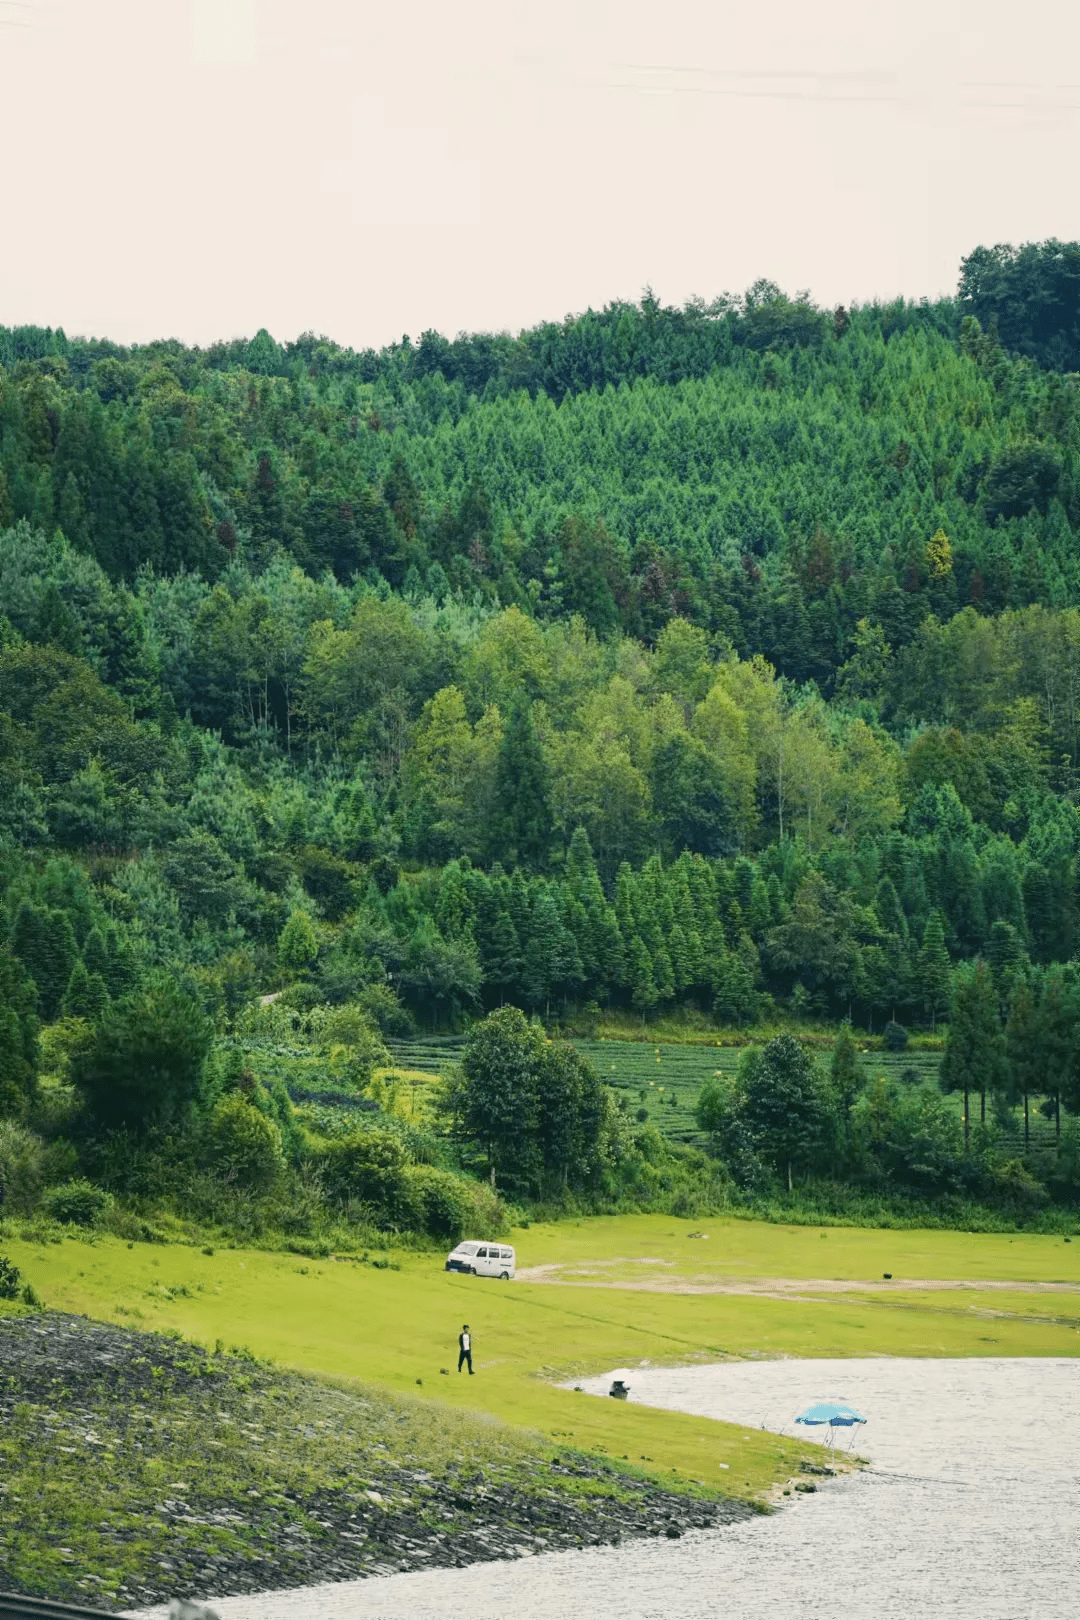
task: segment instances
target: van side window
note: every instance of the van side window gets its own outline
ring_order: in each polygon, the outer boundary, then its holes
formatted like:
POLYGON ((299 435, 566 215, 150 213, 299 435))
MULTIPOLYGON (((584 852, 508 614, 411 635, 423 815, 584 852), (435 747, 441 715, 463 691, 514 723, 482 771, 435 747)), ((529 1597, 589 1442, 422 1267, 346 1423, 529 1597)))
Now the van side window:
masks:
POLYGON ((501 1258, 505 1260, 509 1260, 513 1258, 513 1253, 512 1249, 504 1248, 501 1252, 501 1258))
POLYGON ((487 1248, 482 1247, 477 1250, 476 1258, 488 1258, 488 1252, 487 1248))

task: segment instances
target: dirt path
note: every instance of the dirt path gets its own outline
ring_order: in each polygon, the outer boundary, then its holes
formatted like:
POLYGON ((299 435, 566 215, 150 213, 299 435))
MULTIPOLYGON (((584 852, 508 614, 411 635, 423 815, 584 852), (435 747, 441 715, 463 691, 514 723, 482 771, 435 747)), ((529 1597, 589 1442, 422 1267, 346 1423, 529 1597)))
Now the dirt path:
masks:
POLYGON ((1043 1294, 1080 1294, 1080 1282, 965 1279, 857 1279, 687 1276, 658 1274, 614 1279, 607 1275, 613 1267, 636 1266, 665 1267, 674 1263, 650 1257, 591 1262, 586 1265, 554 1264, 518 1269, 516 1276, 521 1281, 569 1286, 687 1294, 755 1295, 780 1298, 811 1294, 974 1291, 1043 1294))

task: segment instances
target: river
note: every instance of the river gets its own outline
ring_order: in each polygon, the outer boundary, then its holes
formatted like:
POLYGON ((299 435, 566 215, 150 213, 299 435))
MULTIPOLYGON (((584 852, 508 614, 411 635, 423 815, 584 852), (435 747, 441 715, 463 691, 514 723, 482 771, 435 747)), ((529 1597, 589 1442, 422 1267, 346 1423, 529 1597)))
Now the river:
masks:
MULTIPOLYGON (((633 1401, 790 1432, 795 1412, 817 1398, 837 1396, 854 1403, 869 1419, 854 1441, 870 1465, 857 1473, 821 1482, 815 1494, 791 1496, 778 1513, 721 1530, 689 1533, 679 1541, 645 1541, 453 1570, 421 1572, 287 1592, 214 1600, 223 1620, 573 1620, 595 1616, 610 1620, 790 1620, 948 1617, 952 1620, 1073 1620, 1080 1611, 1080 1360, 874 1358, 848 1361, 760 1361, 683 1369, 641 1368, 625 1372, 633 1401)), ((583 1398, 604 1394, 611 1378, 585 1380, 583 1398)))

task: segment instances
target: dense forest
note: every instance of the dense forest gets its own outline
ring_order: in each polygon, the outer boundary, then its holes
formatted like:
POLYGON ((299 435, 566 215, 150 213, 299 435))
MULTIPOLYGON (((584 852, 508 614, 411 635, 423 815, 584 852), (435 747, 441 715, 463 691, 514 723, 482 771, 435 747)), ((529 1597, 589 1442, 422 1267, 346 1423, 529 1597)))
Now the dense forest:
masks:
MULTIPOLYGON (((1058 1168, 1034 1167, 1066 1199, 1080 1189, 1080 1039, 1080 389, 1080 246, 1055 243, 972 252, 953 300, 822 310, 763 281, 741 296, 669 309, 652 295, 521 333, 409 337, 376 354, 308 335, 282 346, 267 333, 198 351, 170 341, 129 348, 40 328, 0 329, 0 1103, 18 1152, 108 1182, 106 1142, 212 1115, 227 1147, 254 1100, 274 1152, 299 1167, 307 1152, 286 1091, 252 1079, 243 1048, 286 1038, 257 998, 280 992, 297 1041, 352 1013, 367 1030, 353 1079, 369 1085, 377 1043, 421 1025, 457 1029, 510 1002, 547 1023, 671 1015, 741 1030, 840 1019, 901 1045, 909 1029, 950 1030, 942 1086, 983 1094, 979 1153, 989 1153, 988 1091, 1001 1119, 1032 1102, 1054 1121, 1058 1168)), ((734 1174, 716 1109, 712 1145, 734 1174)))

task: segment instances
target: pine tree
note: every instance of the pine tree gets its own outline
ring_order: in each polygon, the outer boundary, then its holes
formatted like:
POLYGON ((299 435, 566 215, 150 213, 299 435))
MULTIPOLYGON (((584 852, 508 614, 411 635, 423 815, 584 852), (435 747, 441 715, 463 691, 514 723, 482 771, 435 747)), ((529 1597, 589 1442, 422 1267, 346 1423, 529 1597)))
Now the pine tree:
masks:
POLYGON ((653 966, 651 957, 640 934, 634 933, 631 937, 627 954, 628 958, 627 969, 632 1006, 642 1013, 643 1023, 645 1014, 657 1004, 657 988, 653 978, 653 966))
POLYGON ((553 987, 557 982, 564 957, 563 930, 551 889, 545 881, 535 886, 531 916, 523 952, 522 984, 527 1002, 535 1008, 545 1007, 545 1017, 550 1015, 550 1000, 553 987))
POLYGON ((103 977, 99 974, 89 974, 83 961, 78 960, 73 969, 61 1005, 63 1017, 80 1018, 92 1021, 103 1012, 109 1001, 108 991, 103 977))
POLYGON ((1000 918, 992 925, 987 942, 986 956, 992 975, 1002 1018, 1007 1017, 1013 990, 1025 962, 1025 954, 1020 936, 1012 924, 1000 918))
POLYGON ((1024 1144, 1026 1153, 1030 1146, 1030 1096, 1038 1092, 1043 1076, 1043 1061, 1039 1038, 1040 1019, 1031 986, 1024 978, 1014 984, 1005 1034, 1005 1047, 1011 1097, 1022 1101, 1024 1113, 1024 1144))
POLYGON ((56 1017, 78 955, 78 951, 70 922, 63 911, 41 908, 25 901, 18 909, 12 935, 12 949, 36 984, 38 999, 38 1010, 44 1022, 50 1022, 56 1017))
POLYGON ((860 1082, 856 1047, 849 1024, 845 1021, 835 1042, 830 1065, 830 1078, 845 1117, 860 1089, 860 1082))
POLYGON ((19 961, 6 946, 0 945, 0 1118, 18 1113, 33 1094, 38 1064, 38 1030, 35 988, 19 961))
POLYGON ((501 741, 495 770, 491 849, 496 857, 536 869, 544 865, 550 841, 552 822, 549 798, 549 775, 540 744, 532 722, 531 709, 520 703, 512 712, 501 741))
POLYGON ((311 918, 306 911, 299 909, 291 913, 281 933, 278 943, 278 959, 280 964, 288 973, 299 976, 305 974, 314 964, 318 955, 318 944, 311 918))
POLYGON ((918 966, 919 985, 922 1002, 931 1016, 932 1028, 936 1028, 936 1017, 948 1006, 951 966, 945 942, 944 919, 939 909, 930 914, 925 928, 918 966))
POLYGON ((1005 1082, 1005 1045, 998 1015, 997 999, 990 972, 985 962, 979 960, 959 971, 952 998, 949 1029, 940 1070, 940 1082, 943 1092, 963 1092, 965 1146, 970 1146, 970 1119, 969 1094, 978 1090, 982 1100, 981 1117, 984 1124, 986 1090, 998 1091, 1005 1082))
POLYGON ((109 958, 105 940, 99 928, 95 926, 86 937, 81 953, 83 962, 89 974, 99 976, 106 981, 109 973, 109 958))

